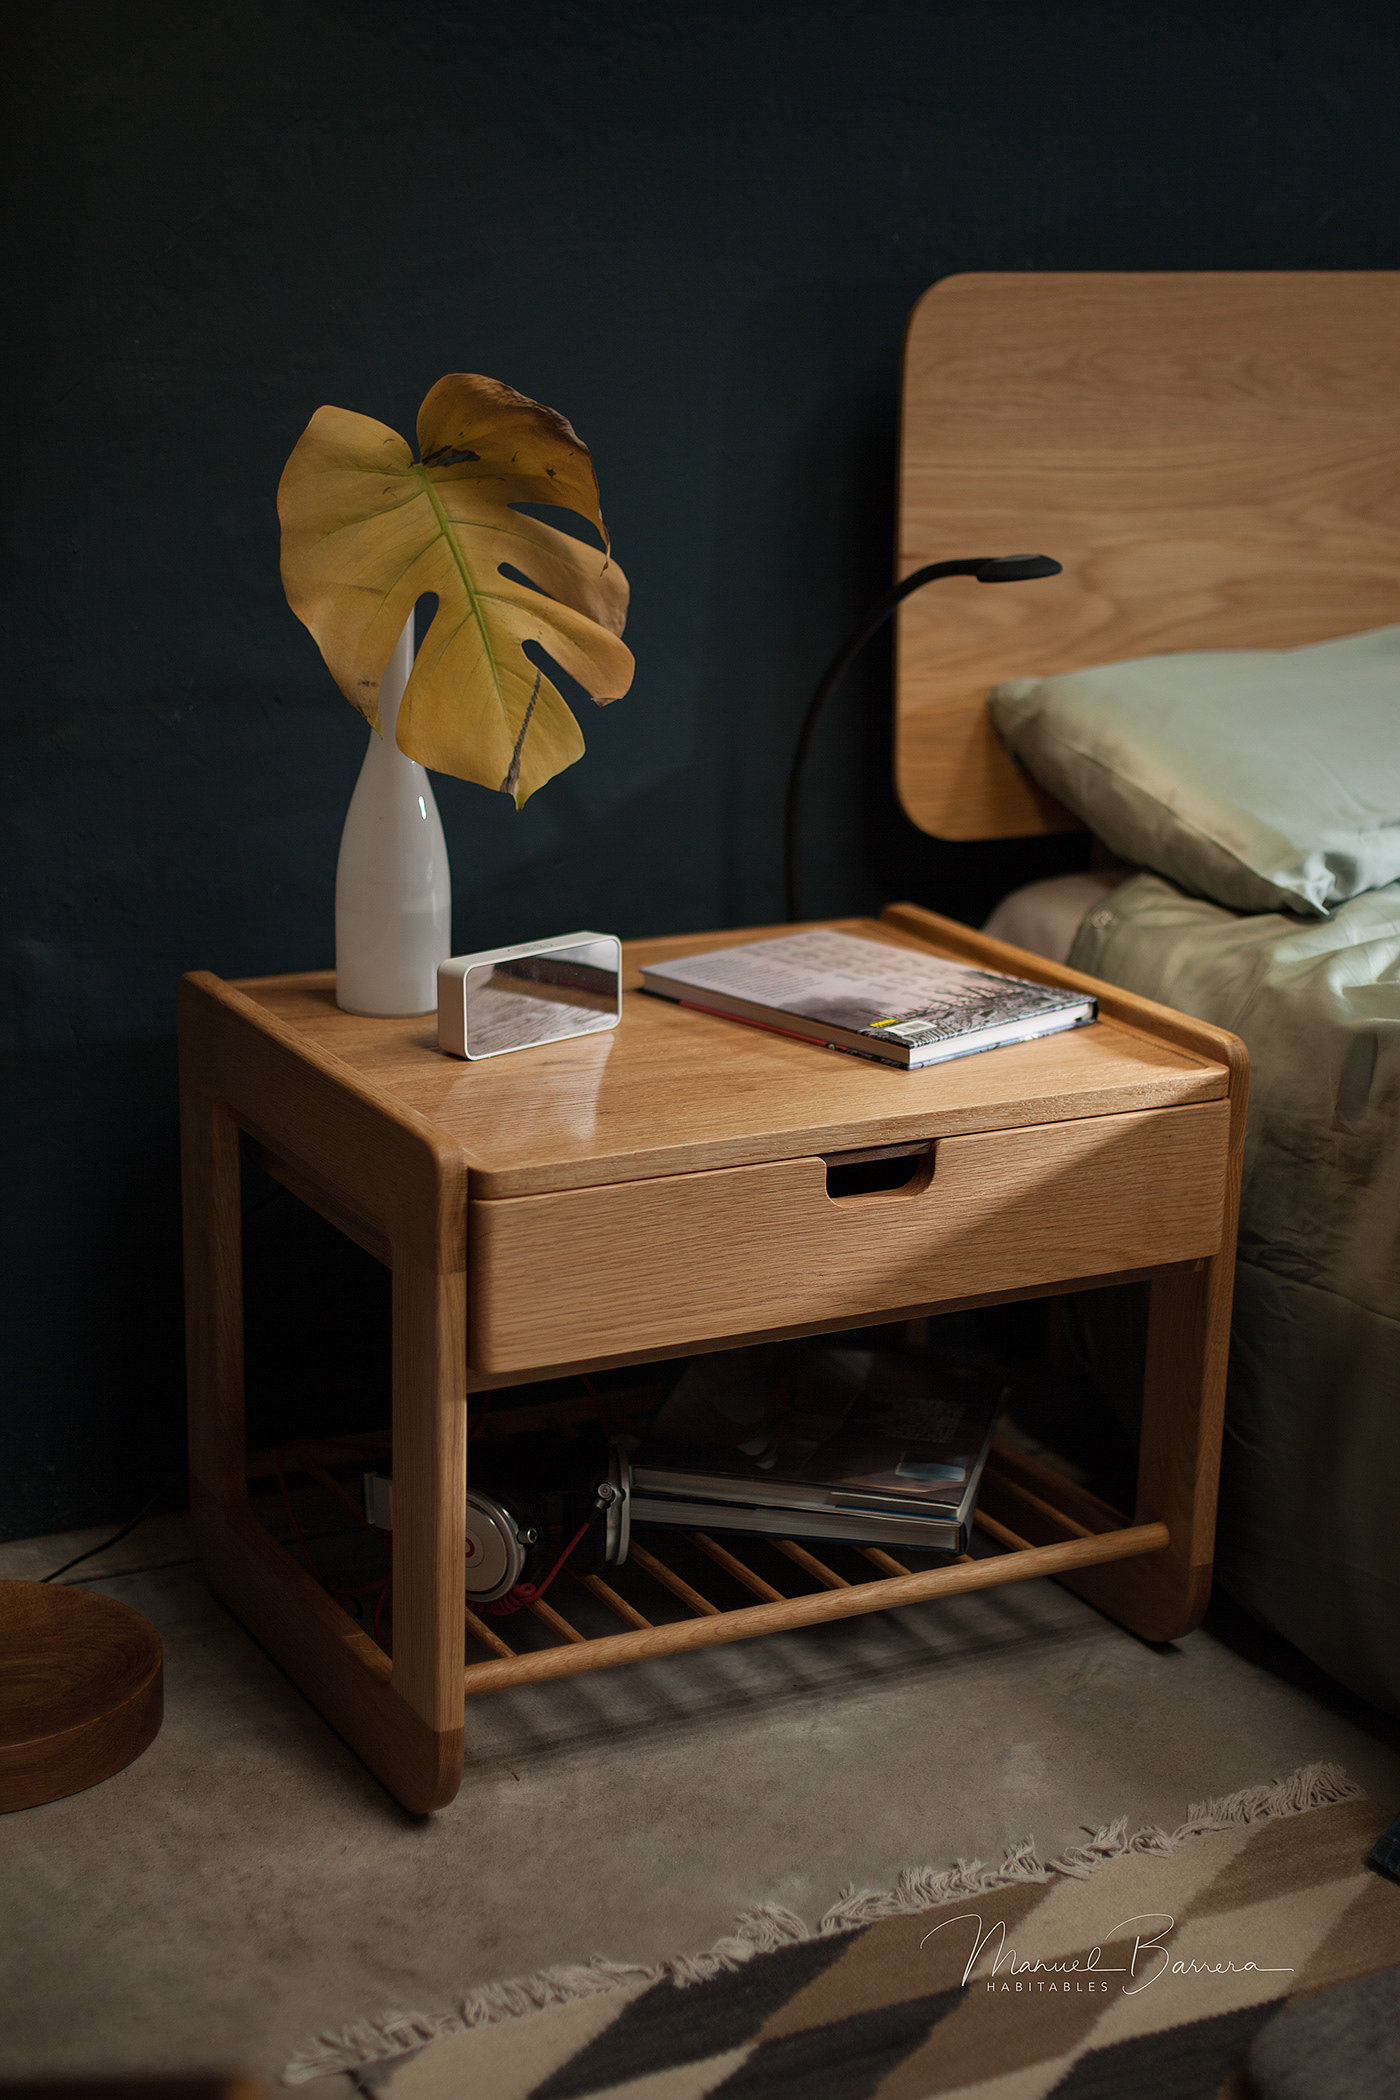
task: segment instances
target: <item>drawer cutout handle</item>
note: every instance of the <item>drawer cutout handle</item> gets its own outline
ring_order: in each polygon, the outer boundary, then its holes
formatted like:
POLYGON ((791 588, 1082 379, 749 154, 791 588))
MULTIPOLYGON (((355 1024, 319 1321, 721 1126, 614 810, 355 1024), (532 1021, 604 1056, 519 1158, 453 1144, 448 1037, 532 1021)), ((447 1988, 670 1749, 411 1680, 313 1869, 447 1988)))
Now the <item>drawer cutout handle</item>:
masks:
POLYGON ((932 1177, 935 1147, 930 1141, 913 1144, 868 1148, 824 1156, 827 1195, 834 1199, 894 1193, 921 1187, 932 1177))

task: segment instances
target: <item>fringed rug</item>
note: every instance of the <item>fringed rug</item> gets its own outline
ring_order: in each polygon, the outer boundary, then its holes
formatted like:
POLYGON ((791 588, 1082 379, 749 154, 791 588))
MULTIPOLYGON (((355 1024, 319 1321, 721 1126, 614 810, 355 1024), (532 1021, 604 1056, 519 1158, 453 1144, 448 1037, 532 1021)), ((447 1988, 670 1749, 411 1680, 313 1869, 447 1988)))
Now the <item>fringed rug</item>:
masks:
MULTIPOLYGON (((1180 1828, 1128 1830, 1125 1817, 1051 1863, 1039 1861, 1030 1843, 1010 1849, 1000 1868, 967 1861, 946 1872, 911 1871, 887 1894, 848 1894, 815 1929, 775 1906, 752 1913, 710 1953, 649 1968, 596 1961, 483 1988, 446 2013, 389 2016, 316 2041, 288 2065, 288 2084, 347 2070, 382 2100, 893 2100, 1042 2100, 1108 2100, 1242 2100, 1254 2091, 1241 2068, 1279 2012, 1340 1982, 1400 1964, 1400 1887, 1365 1863, 1388 1818, 1332 1765, 1313 1765, 1279 1782, 1192 1807, 1180 1828)), ((1400 2092, 1383 2079, 1346 2090, 1400 2092)))

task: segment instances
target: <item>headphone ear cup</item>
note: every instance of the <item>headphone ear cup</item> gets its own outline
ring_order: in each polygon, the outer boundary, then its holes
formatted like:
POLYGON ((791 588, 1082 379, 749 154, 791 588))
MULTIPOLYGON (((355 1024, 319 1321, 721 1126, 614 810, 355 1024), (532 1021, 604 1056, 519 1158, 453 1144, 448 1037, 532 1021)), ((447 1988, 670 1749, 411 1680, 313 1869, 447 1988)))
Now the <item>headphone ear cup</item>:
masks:
POLYGON ((536 1557, 540 1529, 523 1512, 517 1513, 503 1502, 472 1487, 466 1496, 466 1591, 469 1602, 489 1602, 501 1597, 523 1580, 532 1557, 536 1557))
POLYGON ((626 1562, 630 1547, 631 1525, 630 1519, 631 1485, 630 1453, 625 1442, 617 1438, 610 1440, 607 1485, 613 1492, 605 1511, 604 1548, 606 1565, 619 1565, 626 1562))

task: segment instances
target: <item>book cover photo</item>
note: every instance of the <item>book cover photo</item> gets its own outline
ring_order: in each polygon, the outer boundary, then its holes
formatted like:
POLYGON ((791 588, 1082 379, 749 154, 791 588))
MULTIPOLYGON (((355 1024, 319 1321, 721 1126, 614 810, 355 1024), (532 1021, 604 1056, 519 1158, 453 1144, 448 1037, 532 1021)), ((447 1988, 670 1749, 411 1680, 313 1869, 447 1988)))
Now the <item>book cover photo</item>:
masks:
POLYGON ((1091 1023, 1098 1013, 1095 999, 1071 988, 1039 983, 949 960, 921 951, 820 928, 641 967, 644 990, 679 1003, 911 1069, 1091 1023))

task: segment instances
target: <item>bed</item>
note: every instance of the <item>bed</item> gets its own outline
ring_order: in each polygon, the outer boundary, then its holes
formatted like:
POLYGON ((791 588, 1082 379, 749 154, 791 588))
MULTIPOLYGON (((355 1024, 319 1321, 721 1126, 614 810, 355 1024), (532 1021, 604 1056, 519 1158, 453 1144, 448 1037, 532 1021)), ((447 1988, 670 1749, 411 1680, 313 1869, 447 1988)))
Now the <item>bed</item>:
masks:
MULTIPOLYGON (((1400 273, 974 275, 942 281, 915 309, 907 345, 900 495, 900 574, 942 557, 1036 548, 1063 562, 1064 579, 1021 589, 924 592, 905 602, 897 637, 896 777, 907 814, 936 837, 984 840, 1092 827, 1109 835, 1101 867, 1021 891, 996 909, 989 932, 1232 1030, 1250 1046, 1252 1071, 1217 1556, 1221 1584, 1334 1676, 1391 1713, 1400 1712, 1400 860, 1400 613, 1400 273), (1334 766, 1324 742, 1292 768, 1300 867, 1261 889, 1236 878, 1234 854, 1200 860, 1197 803, 1231 765, 1209 685, 1178 750, 1183 787, 1155 749, 1157 802, 1174 806, 1168 840, 1127 823, 1101 763, 1059 764, 1054 740, 1025 728, 1027 696, 1091 697, 1119 743, 1156 734, 1151 705, 1134 715, 1132 674, 1147 660, 1172 678, 1199 661, 1332 674, 1336 637, 1361 637, 1381 680, 1356 722, 1371 725, 1370 765, 1334 766), (1374 854, 1327 853, 1310 837, 1315 787, 1346 812, 1364 801, 1374 854)), ((1076 1308, 1082 1348, 1100 1385, 1123 1400, 1122 1320, 1090 1298, 1076 1308)), ((1290 757, 1298 716, 1281 704, 1278 725, 1255 718, 1259 774, 1290 757)), ((1343 705, 1324 678, 1321 721, 1343 705)))

